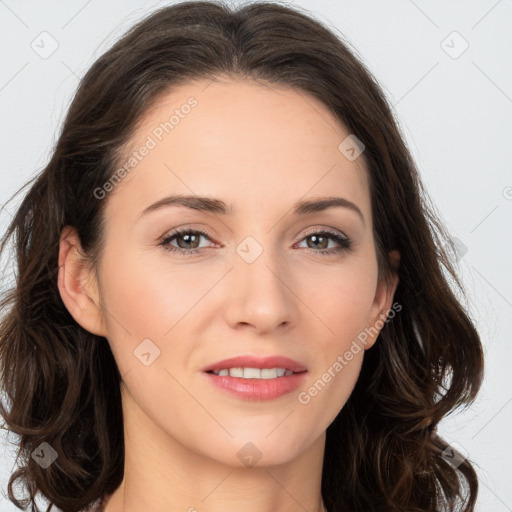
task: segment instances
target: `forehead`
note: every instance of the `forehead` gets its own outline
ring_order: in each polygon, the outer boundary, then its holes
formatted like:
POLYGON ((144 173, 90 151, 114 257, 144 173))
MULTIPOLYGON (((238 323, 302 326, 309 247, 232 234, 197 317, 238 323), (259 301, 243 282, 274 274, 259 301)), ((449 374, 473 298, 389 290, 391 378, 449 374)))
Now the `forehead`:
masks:
POLYGON ((233 205, 234 214, 242 206, 260 208, 264 205, 271 207, 276 203, 283 205, 311 196, 342 194, 368 213, 370 206, 367 176, 363 157, 351 161, 339 150, 339 145, 350 133, 333 115, 322 102, 300 90, 282 85, 265 84, 247 80, 220 79, 216 81, 192 81, 174 88, 160 97, 145 114, 127 146, 121 165, 127 164, 132 154, 128 174, 116 187, 112 199, 141 207, 144 203, 169 193, 195 194, 222 198, 233 205))

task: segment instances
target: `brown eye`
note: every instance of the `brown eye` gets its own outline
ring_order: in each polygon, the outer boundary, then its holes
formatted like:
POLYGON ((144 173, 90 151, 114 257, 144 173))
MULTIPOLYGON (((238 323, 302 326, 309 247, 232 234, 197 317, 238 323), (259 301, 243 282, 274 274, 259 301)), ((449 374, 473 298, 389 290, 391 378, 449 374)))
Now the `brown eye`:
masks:
POLYGON ((178 234, 174 236, 174 237, 178 243, 179 248, 183 249, 187 249, 196 248, 200 239, 200 235, 189 233, 184 234, 178 234), (179 242, 182 240, 183 244, 179 242))
POLYGON ((321 235, 310 235, 306 238, 311 241, 311 244, 308 243, 308 246, 312 248, 325 249, 327 249, 329 244, 329 237, 328 237, 321 235))
POLYGON ((315 254, 330 255, 339 253, 351 249, 352 243, 350 239, 336 232, 323 231, 308 234, 302 240, 307 240, 308 252, 315 254), (340 247, 329 248, 329 240, 334 240, 340 247))
POLYGON ((197 253, 201 251, 199 247, 201 236, 211 241, 209 235, 203 231, 199 230, 194 230, 186 229, 184 230, 179 230, 166 236, 159 244, 161 246, 165 249, 171 252, 176 252, 184 254, 197 253), (176 240, 177 247, 170 243, 176 240))

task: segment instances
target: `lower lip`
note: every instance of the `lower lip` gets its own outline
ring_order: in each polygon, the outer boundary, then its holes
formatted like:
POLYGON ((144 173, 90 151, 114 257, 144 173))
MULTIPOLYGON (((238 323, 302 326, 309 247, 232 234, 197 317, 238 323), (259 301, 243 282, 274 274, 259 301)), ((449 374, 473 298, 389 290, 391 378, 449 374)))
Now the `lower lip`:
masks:
POLYGON ((214 385, 230 394, 242 399, 262 401, 275 399, 292 392, 298 388, 305 378, 307 372, 304 372, 270 379, 249 379, 227 376, 219 376, 212 373, 204 373, 214 385))

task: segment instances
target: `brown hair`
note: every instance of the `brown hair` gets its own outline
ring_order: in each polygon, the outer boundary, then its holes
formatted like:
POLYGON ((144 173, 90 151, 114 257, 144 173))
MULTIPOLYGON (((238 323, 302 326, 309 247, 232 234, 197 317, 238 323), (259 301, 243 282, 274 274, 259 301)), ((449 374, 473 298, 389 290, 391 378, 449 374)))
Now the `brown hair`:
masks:
POLYGON ((96 264, 101 253, 104 200, 93 199, 93 192, 112 177, 122 151, 145 112, 164 92, 190 79, 213 79, 223 75, 292 86, 320 100, 365 145, 364 158, 369 178, 379 274, 390 277, 389 250, 400 250, 399 284, 394 297, 402 311, 383 326, 377 343, 366 353, 358 382, 346 405, 328 428, 322 479, 322 495, 329 511, 409 511, 474 510, 478 486, 476 473, 468 459, 455 468, 442 454, 449 445, 436 433, 437 424, 451 411, 473 401, 483 378, 483 348, 474 324, 450 287, 449 279, 464 293, 447 248, 455 250, 429 200, 385 97, 369 72, 335 33, 298 8, 259 2, 233 9, 220 2, 197 1, 180 3, 158 10, 136 25, 94 63, 82 80, 68 112, 50 162, 33 180, 0 245, 1 252, 13 238, 17 269, 16 282, 1 302, 0 351, 1 382, 11 403, 10 411, 0 405, 8 429, 19 437, 18 468, 8 482, 9 499, 18 506, 33 504, 38 492, 64 511, 76 511, 115 491, 122 481, 124 466, 123 418, 120 394, 120 375, 109 345, 77 324, 64 306, 57 287, 59 239, 64 225, 76 227, 85 254, 96 264), (32 451, 45 441, 58 453, 58 458, 45 470, 31 458, 32 451), (17 479, 23 483, 30 497, 20 502, 11 490, 17 479))

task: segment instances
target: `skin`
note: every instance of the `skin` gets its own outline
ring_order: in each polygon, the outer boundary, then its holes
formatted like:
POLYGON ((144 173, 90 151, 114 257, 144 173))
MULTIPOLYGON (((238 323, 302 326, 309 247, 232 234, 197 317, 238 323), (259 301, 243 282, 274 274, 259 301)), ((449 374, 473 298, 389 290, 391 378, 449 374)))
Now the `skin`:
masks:
MULTIPOLYGON (((378 278, 368 179, 363 157, 350 162, 337 147, 350 134, 317 99, 290 88, 239 80, 189 82, 165 94, 149 111, 131 139, 131 150, 143 145, 151 131, 194 95, 199 104, 105 197, 105 246, 96 272, 80 256, 80 243, 73 228, 67 227, 61 232, 59 290, 68 309, 80 326, 107 339, 123 377, 122 390, 126 450, 124 480, 106 506, 106 512, 165 511, 206 511, 284 512, 322 510, 321 475, 326 430, 346 402, 358 378, 365 351, 373 345, 378 335, 369 336, 365 347, 305 405, 298 402, 298 393, 311 387, 351 345, 359 333, 372 326, 391 308, 399 277, 386 284, 378 278), (230 396, 210 384, 201 370, 210 363, 240 354, 288 356, 306 365, 309 374, 299 390, 274 400, 255 402, 230 396), (232 214, 224 215, 170 206, 138 218, 147 206, 170 194, 193 194, 218 198, 233 206, 232 214), (356 203, 365 220, 343 206, 299 217, 290 213, 297 200, 339 196, 356 203), (208 230, 213 236, 187 246, 182 236, 170 243, 175 247, 200 248, 201 253, 188 256, 169 252, 157 243, 177 227, 208 230), (328 227, 351 239, 354 247, 341 253, 318 254, 320 250, 340 247, 334 238, 315 246, 310 235, 328 227), (250 265, 235 250, 247 236, 253 236, 264 252, 250 265), (160 349, 160 355, 146 367, 133 352, 148 337, 160 349), (248 466, 236 454, 250 441, 262 455, 256 465, 248 466)), ((400 256, 394 251, 389 256, 396 266, 400 256)))

